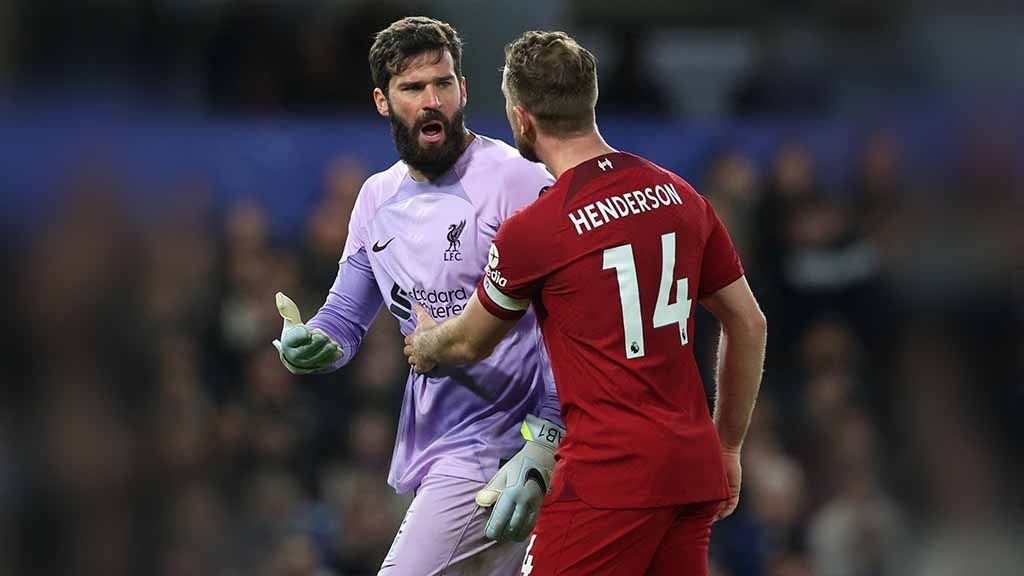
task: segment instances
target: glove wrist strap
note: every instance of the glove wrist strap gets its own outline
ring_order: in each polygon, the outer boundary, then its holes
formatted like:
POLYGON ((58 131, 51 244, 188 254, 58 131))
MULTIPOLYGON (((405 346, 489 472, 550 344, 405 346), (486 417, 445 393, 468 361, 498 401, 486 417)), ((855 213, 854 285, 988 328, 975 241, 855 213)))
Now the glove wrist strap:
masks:
POLYGON ((531 415, 527 415, 521 427, 521 434, 528 441, 540 444, 548 448, 554 452, 557 448, 567 432, 564 428, 547 420, 531 415))

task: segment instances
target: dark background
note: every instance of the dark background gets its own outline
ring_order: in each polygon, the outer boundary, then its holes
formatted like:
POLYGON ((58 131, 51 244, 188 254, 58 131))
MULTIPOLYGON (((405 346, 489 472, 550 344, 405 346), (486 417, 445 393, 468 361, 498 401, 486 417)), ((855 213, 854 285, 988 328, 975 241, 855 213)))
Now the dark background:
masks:
MULTIPOLYGON (((364 178, 397 159, 386 122, 374 114, 366 55, 374 32, 403 15, 426 14, 450 21, 465 39, 471 129, 510 141, 499 87, 502 46, 527 29, 565 29, 594 51, 600 63, 599 125, 612 146, 649 157, 692 182, 726 221, 769 322, 769 353, 762 393, 744 454, 744 490, 740 510, 712 532, 714 576, 1000 575, 1017 573, 1023 564, 1021 424, 1024 360, 1022 281, 1021 9, 1015 2, 747 1, 319 1, 238 2, 225 0, 61 1, 0 0, 0 173, 5 360, 0 370, 0 574, 335 575, 375 573, 408 503, 385 484, 405 374, 396 324, 382 315, 353 364, 334 375, 296 379, 282 368, 269 342, 281 329, 272 294, 285 290, 311 315, 333 281, 353 201, 364 178)), ((715 326, 701 313, 694 348, 707 374, 712 364, 715 326)))

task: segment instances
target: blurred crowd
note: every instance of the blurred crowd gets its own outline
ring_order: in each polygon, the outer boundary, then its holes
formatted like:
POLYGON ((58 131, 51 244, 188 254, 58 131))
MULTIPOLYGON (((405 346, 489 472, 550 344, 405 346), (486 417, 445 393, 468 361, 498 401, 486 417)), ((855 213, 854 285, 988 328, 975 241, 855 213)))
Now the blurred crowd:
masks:
POLYGON ((986 574, 1009 573, 1021 553, 1002 540, 992 561, 978 561, 973 543, 943 549, 936 561, 917 548, 937 531, 999 526, 1019 512, 1020 498, 1010 493, 1022 472, 1006 440, 1022 437, 1011 408, 1022 400, 1020 341, 1021 333, 1020 254, 1019 201, 1010 195, 1013 170, 1005 149, 990 132, 976 130, 966 136, 956 165, 932 175, 908 178, 898 143, 879 132, 865 141, 851 182, 828 186, 816 175, 812 153, 796 143, 780 146, 763 176, 743 154, 728 150, 714 157, 704 189, 730 229, 769 321, 769 350, 764 382, 744 455, 745 489, 739 517, 716 528, 712 543, 719 574, 828 575, 967 574, 972 564, 986 574))
MULTIPOLYGON (((185 182, 169 188, 157 216, 143 216, 117 176, 97 168, 73 176, 66 199, 31 237, 15 239, 22 257, 10 261, 9 345, 18 361, 3 366, 5 380, 28 385, 5 387, 0 420, 0 573, 319 576, 373 574, 391 543, 411 495, 397 496, 385 483, 406 371, 396 323, 384 312, 371 329, 354 363, 334 374, 296 378, 283 369, 270 342, 281 330, 273 293, 291 294, 308 316, 321 304, 334 278, 354 200, 367 171, 355 161, 341 157, 324 167, 322 197, 309 213, 303 237, 275 238, 266 208, 252 200, 221 207, 206 182, 185 182)), ((738 514, 716 526, 711 544, 715 576, 867 576, 897 574, 998 574, 1021 559, 1017 528, 1022 470, 1019 454, 1022 357, 1020 198, 1011 194, 1012 154, 994 132, 976 129, 965 137, 956 165, 932 178, 906 174, 899 143, 880 132, 863 142, 849 182, 825 184, 811 151, 796 141, 784 143, 763 166, 730 145, 714 149, 696 173, 675 167, 708 196, 726 223, 769 320, 769 350, 765 379, 744 454, 744 491, 738 514)), ((717 328, 702 314, 695 346, 710 391, 717 328)))

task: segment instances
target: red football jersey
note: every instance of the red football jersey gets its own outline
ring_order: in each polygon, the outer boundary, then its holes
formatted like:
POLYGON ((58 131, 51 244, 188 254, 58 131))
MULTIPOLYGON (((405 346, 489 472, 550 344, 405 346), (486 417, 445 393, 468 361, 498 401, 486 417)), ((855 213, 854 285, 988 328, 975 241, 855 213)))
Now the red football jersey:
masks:
POLYGON ((564 173, 548 191, 503 223, 492 245, 487 268, 476 293, 490 313, 506 319, 518 318, 533 302, 552 363, 567 432, 558 452, 561 479, 590 506, 612 508, 658 507, 727 498, 727 487, 717 432, 713 424, 690 343, 695 301, 741 278, 743 269, 726 230, 710 205, 677 175, 635 155, 614 152, 585 162, 564 173))

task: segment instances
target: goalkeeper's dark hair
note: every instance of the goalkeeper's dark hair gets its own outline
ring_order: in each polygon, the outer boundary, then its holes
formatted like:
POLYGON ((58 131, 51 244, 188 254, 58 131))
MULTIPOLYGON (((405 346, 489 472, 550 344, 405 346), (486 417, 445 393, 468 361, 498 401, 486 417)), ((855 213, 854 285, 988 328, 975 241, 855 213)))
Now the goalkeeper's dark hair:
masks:
POLYGON ((422 16, 414 16, 397 20, 385 29, 377 33, 369 54, 369 61, 373 83, 387 96, 390 79, 405 70, 411 58, 424 53, 434 53, 436 62, 443 58, 446 51, 452 55, 456 77, 462 78, 461 60, 462 56, 462 42, 454 28, 445 22, 422 16))

